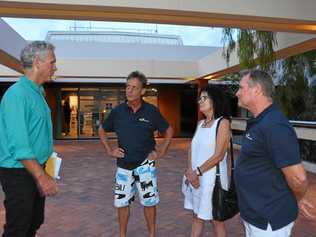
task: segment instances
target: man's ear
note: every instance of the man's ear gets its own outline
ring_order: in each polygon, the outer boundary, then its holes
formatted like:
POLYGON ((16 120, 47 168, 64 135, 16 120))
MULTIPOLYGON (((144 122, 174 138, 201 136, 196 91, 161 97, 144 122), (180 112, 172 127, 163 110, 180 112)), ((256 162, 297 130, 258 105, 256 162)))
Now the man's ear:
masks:
POLYGON ((41 59, 37 56, 36 55, 33 61, 33 67, 34 69, 38 69, 40 65, 41 60, 39 60, 41 59))
POLYGON ((144 96, 146 92, 146 88, 142 88, 141 95, 144 96))
POLYGON ((256 95, 262 94, 260 95, 264 94, 263 91, 263 90, 262 86, 258 83, 257 84, 255 87, 255 91, 256 95))

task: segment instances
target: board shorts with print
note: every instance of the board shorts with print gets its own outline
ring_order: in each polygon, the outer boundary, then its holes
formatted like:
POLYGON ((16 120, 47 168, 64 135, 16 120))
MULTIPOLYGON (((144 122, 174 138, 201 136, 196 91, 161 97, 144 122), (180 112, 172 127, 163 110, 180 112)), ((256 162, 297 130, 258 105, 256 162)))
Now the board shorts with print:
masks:
POLYGON ((114 191, 115 195, 114 202, 114 206, 118 208, 128 206, 134 201, 136 192, 138 192, 140 203, 144 206, 156 206, 159 202, 159 197, 157 185, 157 171, 155 165, 155 161, 150 160, 146 159, 142 164, 134 169, 130 170, 125 169, 118 167, 116 173, 115 179, 116 181, 114 191))

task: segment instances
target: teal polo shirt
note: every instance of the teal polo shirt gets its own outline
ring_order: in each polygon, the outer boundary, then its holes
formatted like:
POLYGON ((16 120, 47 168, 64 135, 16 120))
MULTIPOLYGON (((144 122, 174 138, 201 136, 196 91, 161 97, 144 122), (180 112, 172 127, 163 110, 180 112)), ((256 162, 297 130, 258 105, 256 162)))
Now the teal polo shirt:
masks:
POLYGON ((17 82, 8 89, 1 100, 0 109, 0 167, 9 168, 20 168, 24 167, 20 160, 37 160, 40 164, 44 164, 53 151, 53 142, 52 131, 51 112, 44 97, 44 91, 43 87, 38 85, 23 75, 17 82))

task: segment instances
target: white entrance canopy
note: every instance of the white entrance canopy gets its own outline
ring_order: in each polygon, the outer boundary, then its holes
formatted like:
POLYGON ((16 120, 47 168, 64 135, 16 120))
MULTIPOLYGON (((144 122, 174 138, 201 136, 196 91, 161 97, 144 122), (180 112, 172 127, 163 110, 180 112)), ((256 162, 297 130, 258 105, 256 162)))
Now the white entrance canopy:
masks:
MULTIPOLYGON (((56 46, 57 68, 57 82, 100 83, 122 83, 128 74, 132 71, 139 70, 145 73, 151 81, 151 83, 169 83, 173 84, 184 83, 188 80, 200 78, 213 79, 230 72, 238 71, 239 62, 236 54, 232 54, 229 67, 222 56, 222 48, 210 47, 202 47, 178 45, 121 43, 86 41, 82 38, 82 32, 73 32, 50 32, 48 40, 56 46), (63 37, 54 37, 62 33, 63 37), (67 34, 72 36, 67 38, 67 34), (72 39, 77 37, 76 41, 72 39)), ((316 39, 314 35, 309 34, 287 33, 278 33, 278 47, 275 49, 279 58, 291 56, 315 48, 316 39)), ((13 81, 17 79, 19 73, 3 66, 0 69, 0 81, 13 81)), ((7 54, 17 57, 18 53, 27 41, 21 40, 19 45, 3 46, 3 51, 8 50, 7 54), (17 51, 10 50, 10 46, 17 51)), ((11 33, 6 35, 8 42, 15 42, 10 37, 22 38, 16 33, 11 33)), ((86 32, 85 37, 90 32, 86 32)))
MULTIPOLYGON (((316 7, 315 0, 265 0, 263 4, 262 0, 224 0, 220 1, 212 0, 207 1, 201 0, 192 1, 182 0, 162 0, 158 1, 146 0, 127 1, 119 0, 112 1, 100 0, 89 1, 79 0, 26 0, 22 1, 0 1, 0 16, 69 19, 81 19, 144 22, 212 26, 251 28, 262 30, 282 31, 284 33, 278 33, 278 46, 275 50, 278 58, 287 57, 316 48, 316 7), (298 33, 285 33, 287 32, 300 32, 298 33)), ((112 49, 118 50, 118 54, 124 55, 123 49, 127 48, 129 53, 135 51, 138 46, 128 45, 100 45, 76 44, 78 48, 99 48, 100 56, 95 54, 88 58, 87 54, 75 55, 75 51, 71 50, 73 45, 55 41, 59 72, 56 74, 61 78, 107 78, 123 78, 132 70, 137 69, 143 71, 151 78, 158 79, 177 79, 216 78, 226 73, 238 71, 238 60, 236 55, 232 55, 229 67, 222 57, 222 49, 212 50, 203 50, 206 54, 198 53, 199 49, 189 49, 184 46, 169 48, 165 46, 158 47, 142 46, 143 53, 135 54, 125 54, 128 56, 122 58, 110 53, 112 49), (153 57, 145 57, 146 54, 153 57), (174 57, 165 56, 170 54, 174 57)), ((0 25, 1 38, 0 45, 0 63, 16 71, 21 71, 18 60, 18 53, 26 43, 24 39, 7 26, 1 20, 0 25)), ((0 69, 0 76, 12 76, 9 70, 0 69)))

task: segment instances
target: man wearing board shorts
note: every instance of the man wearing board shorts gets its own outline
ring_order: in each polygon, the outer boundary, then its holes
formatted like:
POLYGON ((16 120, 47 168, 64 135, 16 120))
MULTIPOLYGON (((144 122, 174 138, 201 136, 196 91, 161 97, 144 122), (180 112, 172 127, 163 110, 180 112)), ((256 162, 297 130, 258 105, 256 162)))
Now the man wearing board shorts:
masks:
POLYGON ((155 166, 155 161, 146 159, 141 165, 131 170, 125 169, 118 167, 116 174, 115 198, 114 205, 119 208, 122 207, 127 206, 134 200, 136 192, 138 192, 140 203, 144 206, 156 206, 159 202, 159 196, 157 186, 157 174, 155 166))
POLYGON ((129 206, 134 200, 137 191, 141 203, 144 207, 144 213, 150 237, 156 237, 156 206, 159 202, 159 198, 157 184, 157 175, 155 165, 155 160, 162 158, 165 154, 170 144, 173 133, 173 129, 161 114, 158 108, 142 100, 142 96, 144 96, 146 91, 147 80, 144 74, 135 70, 127 77, 126 88, 126 95, 127 101, 119 105, 112 110, 99 129, 99 135, 102 143, 108 155, 117 159, 117 164, 114 205, 118 211, 118 217, 120 237, 125 237, 127 233, 127 226, 130 212, 129 206), (106 134, 113 131, 116 133, 118 140, 118 147, 113 149, 110 145, 106 134), (162 145, 157 148, 154 137, 154 131, 159 131, 164 137, 162 145))

